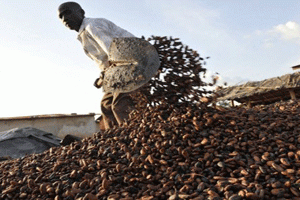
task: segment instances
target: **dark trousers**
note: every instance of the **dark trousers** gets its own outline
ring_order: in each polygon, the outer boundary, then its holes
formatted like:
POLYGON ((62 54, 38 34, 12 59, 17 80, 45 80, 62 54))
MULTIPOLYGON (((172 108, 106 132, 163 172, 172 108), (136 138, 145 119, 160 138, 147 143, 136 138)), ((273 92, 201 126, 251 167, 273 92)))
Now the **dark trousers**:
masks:
POLYGON ((105 93, 101 101, 101 107, 103 124, 105 128, 106 131, 116 125, 120 125, 126 120, 129 118, 129 114, 134 108, 134 103, 131 97, 130 98, 130 93, 105 93))

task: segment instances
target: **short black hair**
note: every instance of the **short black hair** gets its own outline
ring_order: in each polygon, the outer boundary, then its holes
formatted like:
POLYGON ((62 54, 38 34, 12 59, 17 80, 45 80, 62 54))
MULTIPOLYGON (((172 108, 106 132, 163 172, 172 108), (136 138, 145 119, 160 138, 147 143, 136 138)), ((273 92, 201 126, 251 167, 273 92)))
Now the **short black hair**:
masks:
POLYGON ((76 10, 80 10, 82 13, 84 17, 85 13, 85 12, 80 5, 76 2, 69 1, 71 2, 66 2, 61 4, 58 9, 59 13, 65 12, 63 11, 66 10, 70 10, 71 8, 76 10))

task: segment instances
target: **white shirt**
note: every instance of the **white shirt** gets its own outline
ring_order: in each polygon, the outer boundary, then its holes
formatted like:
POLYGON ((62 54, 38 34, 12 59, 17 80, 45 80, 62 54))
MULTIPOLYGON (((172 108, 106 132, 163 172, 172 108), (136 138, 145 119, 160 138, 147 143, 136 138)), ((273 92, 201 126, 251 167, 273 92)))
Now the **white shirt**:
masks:
POLYGON ((116 25, 112 22, 106 19, 102 18, 84 18, 78 34, 78 39, 82 44, 83 48, 85 52, 91 59, 95 61, 101 70, 105 70, 107 64, 110 45, 113 39, 113 38, 128 37, 134 37, 134 35, 116 25))

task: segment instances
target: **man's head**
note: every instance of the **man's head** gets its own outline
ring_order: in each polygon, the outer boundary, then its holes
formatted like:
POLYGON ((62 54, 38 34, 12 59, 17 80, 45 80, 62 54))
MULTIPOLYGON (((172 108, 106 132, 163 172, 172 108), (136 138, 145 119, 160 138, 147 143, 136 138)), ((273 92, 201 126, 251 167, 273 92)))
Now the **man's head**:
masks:
POLYGON ((64 24, 67 27, 72 30, 74 30, 78 32, 83 21, 85 12, 84 11, 78 3, 74 2, 67 2, 62 4, 61 4, 58 9, 58 15, 60 19, 64 24))

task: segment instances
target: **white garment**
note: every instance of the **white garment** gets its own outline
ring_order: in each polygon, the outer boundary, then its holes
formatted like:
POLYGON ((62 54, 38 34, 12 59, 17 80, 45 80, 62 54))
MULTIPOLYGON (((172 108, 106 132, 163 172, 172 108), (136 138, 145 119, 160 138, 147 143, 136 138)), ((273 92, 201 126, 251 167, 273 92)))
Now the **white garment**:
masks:
POLYGON ((113 39, 113 38, 128 37, 134 37, 134 35, 116 25, 112 22, 106 19, 102 18, 84 18, 84 19, 80 28, 78 36, 78 40, 81 42, 85 52, 91 59, 95 61, 101 70, 105 70, 107 64, 110 45, 113 39))

